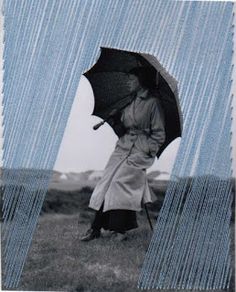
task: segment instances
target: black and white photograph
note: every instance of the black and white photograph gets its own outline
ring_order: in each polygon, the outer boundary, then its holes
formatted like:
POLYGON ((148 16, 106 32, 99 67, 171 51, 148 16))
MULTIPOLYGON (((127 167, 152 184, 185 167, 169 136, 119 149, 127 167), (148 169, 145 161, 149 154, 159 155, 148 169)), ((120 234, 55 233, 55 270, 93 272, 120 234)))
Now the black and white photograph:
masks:
POLYGON ((235 3, 227 1, 101 0, 6 0, 1 2, 0 34, 1 76, 1 139, 1 290, 6 291, 69 291, 78 292, 107 291, 128 292, 144 290, 174 292, 200 291, 235 292, 235 177, 236 171, 235 142, 236 83, 235 78, 235 3))

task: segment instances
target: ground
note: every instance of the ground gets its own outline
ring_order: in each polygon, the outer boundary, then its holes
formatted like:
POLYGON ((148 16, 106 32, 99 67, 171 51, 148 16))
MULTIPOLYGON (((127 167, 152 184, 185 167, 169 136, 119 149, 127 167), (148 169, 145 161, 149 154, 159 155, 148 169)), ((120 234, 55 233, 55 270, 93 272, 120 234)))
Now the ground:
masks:
MULTIPOLYGON (((94 213, 88 209, 88 203, 92 189, 86 187, 77 191, 66 191, 52 190, 47 194, 29 252, 19 285, 17 291, 82 291, 86 292, 99 291, 114 291, 131 292, 138 291, 137 286, 138 276, 152 235, 147 218, 144 212, 139 213, 138 218, 139 228, 130 232, 129 236, 127 241, 121 242, 115 240, 106 234, 101 238, 88 242, 82 242, 78 239, 87 229, 93 217, 94 213)), ((149 209, 152 222, 155 224, 156 218, 161 207, 164 196, 164 190, 159 187, 154 189, 157 200, 149 209)), ((233 280, 232 286, 228 292, 235 292, 233 280)), ((233 256, 234 252, 233 243, 231 249, 233 256)), ((232 221, 231 229, 233 232, 234 228, 232 221)), ((180 292, 186 292, 186 290, 177 290, 180 292)), ((214 290, 214 292, 218 292, 223 290, 214 290)))
POLYGON ((74 215, 45 215, 40 218, 37 230, 34 237, 18 290, 26 290, 89 291, 136 291, 137 279, 152 233, 148 224, 147 219, 143 216, 139 217, 139 228, 131 232, 127 241, 120 242, 113 239, 107 234, 103 237, 86 243, 78 240, 81 235, 87 228, 91 214, 81 213, 74 215))
MULTIPOLYGON (((99 291, 118 291, 127 292, 141 291, 137 289, 137 280, 152 233, 148 224, 145 214, 138 216, 139 228, 130 232, 128 240, 123 242, 117 241, 111 238, 106 234, 101 238, 88 242, 82 242, 78 240, 80 236, 86 229, 93 213, 83 212, 82 213, 73 215, 53 214, 45 215, 40 218, 37 228, 19 286, 17 290, 32 291, 82 291, 86 292, 99 291)), ((233 288, 227 291, 234 292, 233 288)))

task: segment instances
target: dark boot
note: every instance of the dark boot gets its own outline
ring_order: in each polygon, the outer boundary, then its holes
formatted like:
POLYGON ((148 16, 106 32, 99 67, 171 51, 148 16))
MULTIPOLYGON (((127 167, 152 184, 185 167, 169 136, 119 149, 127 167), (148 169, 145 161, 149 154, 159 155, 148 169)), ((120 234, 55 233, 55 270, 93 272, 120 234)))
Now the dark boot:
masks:
POLYGON ((94 239, 99 238, 101 236, 101 232, 100 230, 90 229, 79 239, 82 241, 90 241, 94 239))

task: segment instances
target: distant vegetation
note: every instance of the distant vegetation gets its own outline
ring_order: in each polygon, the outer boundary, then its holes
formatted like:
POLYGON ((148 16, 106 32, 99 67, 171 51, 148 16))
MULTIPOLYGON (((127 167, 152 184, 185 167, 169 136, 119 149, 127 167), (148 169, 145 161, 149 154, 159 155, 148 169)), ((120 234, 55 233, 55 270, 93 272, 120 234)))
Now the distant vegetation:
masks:
MULTIPOLYGON (((41 214, 53 214, 57 213, 66 214, 74 214, 80 210, 89 211, 88 207, 89 199, 96 184, 102 175, 102 171, 89 171, 81 173, 72 173, 64 174, 54 171, 51 178, 48 191, 47 191, 42 209, 41 214)), ((165 193, 170 182, 166 180, 156 180, 161 173, 159 171, 155 171, 148 174, 149 183, 154 203, 149 205, 149 209, 157 214, 158 214, 164 201, 165 193)), ((32 173, 28 170, 24 170, 25 178, 22 179, 22 185, 13 185, 19 175, 19 171, 14 170, 11 172, 11 180, 7 182, 11 184, 7 187, 12 189, 16 196, 20 188, 27 188, 27 184, 29 177, 32 178, 32 173)), ((186 195, 191 186, 194 178, 188 177, 181 178, 176 178, 176 182, 171 182, 177 184, 186 184, 186 195)), ((211 176, 201 178, 214 182, 225 182, 218 178, 211 176)), ((231 179, 233 193, 235 194, 235 179, 231 179)), ((36 180, 40 178, 39 173, 37 173, 36 180)), ((233 213, 235 212, 234 205, 233 203, 232 209, 233 213)), ((0 203, 2 206, 2 199, 0 203)))

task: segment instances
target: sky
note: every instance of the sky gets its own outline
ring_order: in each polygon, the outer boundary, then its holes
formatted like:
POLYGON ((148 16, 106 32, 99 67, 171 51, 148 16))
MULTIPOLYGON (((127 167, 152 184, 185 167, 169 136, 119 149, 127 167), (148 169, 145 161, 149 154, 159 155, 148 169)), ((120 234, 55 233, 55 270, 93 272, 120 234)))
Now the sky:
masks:
MULTIPOLYGON (((95 132, 92 128, 92 126, 102 119, 91 115, 94 104, 93 94, 89 81, 82 75, 80 81, 78 88, 65 131, 64 135, 55 164, 54 169, 63 172, 79 172, 89 170, 102 170, 105 166, 108 159, 114 148, 117 138, 110 126, 106 124, 95 132)), ((180 141, 180 137, 169 145, 158 160, 156 158, 154 165, 148 170, 158 170, 170 173, 177 153, 180 141)), ((236 72, 234 67, 233 76, 233 80, 232 93, 234 93, 233 106, 233 119, 232 130, 233 134, 232 143, 233 150, 232 153, 233 163, 232 168, 234 172, 232 176, 236 177, 236 92, 236 72)), ((0 108, 0 167, 2 164, 2 149, 3 141, 2 134, 3 130, 2 125, 2 106, 0 108)), ((3 20, 1 15, 0 17, 0 42, 2 45, 3 35, 3 20)), ((2 89, 2 79, 3 73, 0 69, 0 86, 2 89)), ((3 46, 0 44, 0 55, 3 56, 3 46)), ((234 35, 234 48, 236 47, 235 42, 236 44, 235 33, 234 35)), ((234 55, 234 64, 236 64, 236 52, 234 55)), ((0 96, 0 104, 2 105, 2 94, 0 96)), ((0 58, 1 66, 2 69, 2 58, 0 58)), ((234 19, 234 24, 236 24, 236 16, 234 19)), ((0 4, 1 6, 2 0, 0 0, 0 4)), ((234 7, 235 13, 236 11, 236 7, 234 7)))

